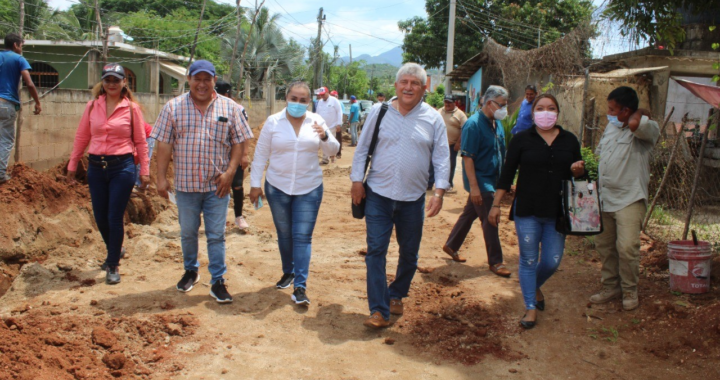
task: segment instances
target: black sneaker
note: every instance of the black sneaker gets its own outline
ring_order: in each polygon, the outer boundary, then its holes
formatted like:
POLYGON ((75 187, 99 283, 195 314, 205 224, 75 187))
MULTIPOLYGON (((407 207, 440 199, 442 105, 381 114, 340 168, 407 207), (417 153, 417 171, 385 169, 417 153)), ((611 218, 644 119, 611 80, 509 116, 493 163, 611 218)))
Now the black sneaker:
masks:
MULTIPOLYGON (((123 259, 125 255, 126 251, 126 250, 123 246, 121 249, 120 259, 123 259)), ((101 270, 106 270, 107 268, 107 262, 104 262, 101 266, 101 270)))
POLYGON ((294 291, 291 297, 294 302, 299 305, 310 305, 310 301, 306 294, 306 289, 301 287, 297 287, 294 291))
POLYGON ((228 293, 226 285, 222 279, 213 284, 211 288, 210 295, 215 298, 218 303, 230 303, 233 301, 232 296, 228 293))
POLYGON ((294 279, 295 275, 291 273, 289 274, 283 274, 283 275, 279 282, 277 282, 276 287, 279 289, 285 289, 289 287, 292 283, 294 279))
POLYGON ((119 268, 117 266, 113 267, 108 267, 106 270, 106 283, 109 284, 116 284, 120 283, 121 279, 119 272, 119 268))
POLYGON ((199 282, 199 275, 197 271, 186 270, 183 276, 177 285, 177 290, 183 292, 188 292, 193 289, 194 285, 199 282))

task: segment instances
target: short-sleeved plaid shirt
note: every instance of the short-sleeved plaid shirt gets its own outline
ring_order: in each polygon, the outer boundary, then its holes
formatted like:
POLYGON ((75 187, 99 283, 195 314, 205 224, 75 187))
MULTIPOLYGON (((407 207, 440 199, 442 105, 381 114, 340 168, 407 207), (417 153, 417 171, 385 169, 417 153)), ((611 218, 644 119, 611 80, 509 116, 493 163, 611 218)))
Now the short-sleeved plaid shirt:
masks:
POLYGON ((174 98, 164 106, 154 126, 151 137, 173 146, 173 158, 175 177, 175 190, 186 192, 207 192, 216 190, 215 178, 227 170, 230 158, 231 147, 253 137, 252 131, 242 114, 240 106, 232 100, 219 95, 210 103, 204 115, 199 111, 188 93, 174 98))

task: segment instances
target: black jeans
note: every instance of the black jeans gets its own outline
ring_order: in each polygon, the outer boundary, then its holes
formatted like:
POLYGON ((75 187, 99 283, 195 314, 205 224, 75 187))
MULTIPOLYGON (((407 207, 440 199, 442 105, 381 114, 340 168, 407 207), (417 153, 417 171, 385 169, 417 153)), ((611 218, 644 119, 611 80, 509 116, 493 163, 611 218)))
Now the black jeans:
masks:
POLYGON ((488 220, 488 215, 492 207, 494 197, 494 193, 482 193, 483 203, 479 206, 473 204, 469 196, 467 203, 463 211, 452 230, 446 244, 452 251, 458 251, 462 245, 476 218, 481 218, 482 227, 489 265, 492 266, 503 262, 503 255, 498 233, 498 228, 491 225, 488 220))
POLYGON ((232 183, 232 193, 234 205, 234 212, 236 218, 242 216, 242 210, 244 199, 244 191, 243 187, 244 171, 241 166, 238 166, 234 177, 232 183))
MULTIPOLYGON (((454 187, 453 182, 457 161, 457 156, 459 151, 454 150, 454 144, 450 144, 449 148, 450 152, 450 173, 449 180, 451 188, 454 187)), ((434 168, 431 160, 429 171, 429 178, 428 189, 432 189, 435 183, 434 172, 434 168)))
POLYGON ((115 267, 119 265, 120 256, 124 238, 124 216, 136 178, 136 169, 132 154, 120 156, 102 156, 90 155, 90 164, 88 169, 87 176, 94 216, 99 231, 107 248, 106 264, 110 267, 115 267), (97 164, 97 162, 106 162, 103 164, 97 164))

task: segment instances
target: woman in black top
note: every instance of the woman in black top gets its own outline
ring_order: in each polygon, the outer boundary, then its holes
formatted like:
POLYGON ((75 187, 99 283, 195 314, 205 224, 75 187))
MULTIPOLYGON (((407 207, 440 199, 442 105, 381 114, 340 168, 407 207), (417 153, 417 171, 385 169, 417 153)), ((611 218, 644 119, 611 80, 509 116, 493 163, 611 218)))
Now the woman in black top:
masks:
POLYGON ((559 107, 556 98, 549 94, 542 94, 536 98, 533 104, 533 127, 514 136, 509 146, 505 163, 497 187, 494 204, 488 218, 491 224, 498 225, 500 218, 500 201, 509 190, 519 166, 519 171, 515 201, 512 210, 519 242, 520 255, 519 264, 519 278, 527 313, 519 323, 525 328, 533 328, 537 317, 536 309, 544 310, 544 297, 539 288, 549 279, 559 266, 564 250, 565 236, 555 230, 555 223, 560 211, 560 194, 562 181, 583 175, 585 171, 577 138, 556 124, 559 107))

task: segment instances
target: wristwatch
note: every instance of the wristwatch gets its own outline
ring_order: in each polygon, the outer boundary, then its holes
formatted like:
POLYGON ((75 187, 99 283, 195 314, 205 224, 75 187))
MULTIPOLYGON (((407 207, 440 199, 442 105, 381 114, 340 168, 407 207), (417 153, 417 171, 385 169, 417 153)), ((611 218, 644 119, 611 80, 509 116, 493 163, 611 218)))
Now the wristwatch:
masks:
POLYGON ((323 132, 325 133, 325 137, 320 139, 323 141, 327 141, 329 137, 329 131, 327 129, 323 132))
POLYGON ((443 199, 443 195, 441 195, 438 193, 434 193, 434 197, 436 197, 442 199, 443 199))

